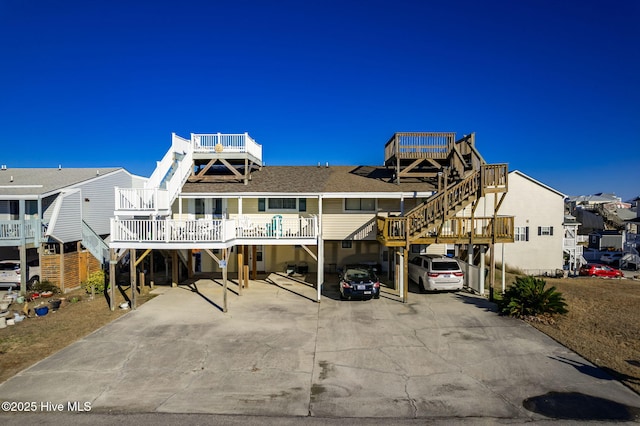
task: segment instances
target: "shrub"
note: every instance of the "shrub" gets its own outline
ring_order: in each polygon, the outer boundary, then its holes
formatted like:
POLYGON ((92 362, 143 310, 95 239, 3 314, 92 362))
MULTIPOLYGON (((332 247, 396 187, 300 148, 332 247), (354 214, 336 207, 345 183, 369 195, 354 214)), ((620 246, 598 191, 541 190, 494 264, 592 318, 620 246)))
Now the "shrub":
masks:
POLYGON ((58 294, 60 293, 60 289, 54 284, 49 281, 45 280, 37 283, 32 286, 31 289, 33 291, 39 293, 50 291, 54 294, 58 294))
POLYGON ((502 297, 498 302, 498 307, 500 315, 507 315, 524 319, 538 319, 552 316, 556 314, 563 314, 567 313, 566 304, 561 293, 557 291, 555 287, 545 288, 546 283, 543 279, 530 276, 520 276, 515 279, 514 284, 508 288, 502 297))
POLYGON ((103 293, 105 289, 105 273, 101 269, 97 271, 90 274, 87 280, 83 285, 87 293, 91 293, 93 288, 95 293, 103 293))

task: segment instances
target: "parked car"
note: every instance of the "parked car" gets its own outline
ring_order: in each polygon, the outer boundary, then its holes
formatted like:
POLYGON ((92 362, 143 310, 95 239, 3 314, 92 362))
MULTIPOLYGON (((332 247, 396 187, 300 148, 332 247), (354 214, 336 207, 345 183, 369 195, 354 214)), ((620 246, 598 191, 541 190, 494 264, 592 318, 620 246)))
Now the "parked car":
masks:
POLYGON ((620 278, 624 277, 624 274, 619 270, 610 266, 601 264, 592 263, 588 263, 580 267, 579 271, 579 275, 584 276, 597 277, 620 278))
MULTIPOLYGON (((19 260, 2 260, 0 263, 0 286, 4 287, 19 286, 21 281, 21 274, 22 272, 19 260)), ((27 263, 27 272, 28 274, 27 283, 28 289, 40 281, 40 268, 35 260, 27 263)))
POLYGON ((600 262, 610 265, 615 264, 619 265, 619 263, 622 258, 624 254, 621 252, 605 252, 600 258, 600 262))
POLYGON ((364 299, 379 298, 380 294, 380 283, 378 278, 374 271, 374 269, 365 265, 360 266, 356 265, 349 265, 343 269, 339 279, 339 289, 341 299, 359 298, 364 299))
POLYGON ((409 279, 417 283, 421 292, 429 291, 450 290, 462 290, 464 283, 464 274, 456 260, 452 258, 442 256, 424 255, 419 255, 409 261, 408 270, 409 279))

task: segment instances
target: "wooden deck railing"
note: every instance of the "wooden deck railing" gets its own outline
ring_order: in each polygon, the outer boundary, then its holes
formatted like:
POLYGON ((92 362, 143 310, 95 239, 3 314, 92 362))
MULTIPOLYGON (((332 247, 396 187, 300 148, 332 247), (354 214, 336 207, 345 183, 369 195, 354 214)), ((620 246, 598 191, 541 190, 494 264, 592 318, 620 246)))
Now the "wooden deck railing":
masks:
POLYGON ((508 191, 508 164, 504 163, 500 164, 486 164, 481 167, 482 183, 482 189, 483 195, 487 193, 506 192, 508 191))
POLYGON ((425 202, 408 212, 402 217, 387 217, 381 216, 377 217, 378 240, 396 244, 400 241, 411 241, 422 237, 427 234, 466 206, 472 201, 488 192, 507 192, 508 168, 506 164, 496 164, 494 165, 482 165, 480 170, 469 175, 461 181, 433 196, 425 202))
POLYGON ((446 159, 451 151, 455 140, 455 133, 445 132, 421 132, 411 133, 403 132, 401 133, 395 133, 385 145, 385 162, 391 158, 410 159, 426 158, 439 159, 446 159))
MULTIPOLYGON (((513 241, 514 233, 514 216, 497 216, 496 218, 490 217, 455 217, 444 221, 439 229, 437 225, 430 226, 421 238, 425 239, 436 238, 441 241, 468 242, 475 240, 513 241)), ((391 245, 400 245, 406 241, 406 227, 409 220, 407 217, 393 217, 389 218, 377 217, 378 229, 378 241, 383 241, 391 245)))

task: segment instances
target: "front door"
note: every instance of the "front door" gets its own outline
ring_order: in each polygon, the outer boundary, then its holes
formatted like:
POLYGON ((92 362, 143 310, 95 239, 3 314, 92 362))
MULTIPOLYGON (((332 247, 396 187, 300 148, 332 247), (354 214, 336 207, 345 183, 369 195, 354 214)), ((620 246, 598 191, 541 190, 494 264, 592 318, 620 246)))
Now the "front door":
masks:
POLYGON ((259 272, 264 272, 265 270, 264 250, 264 246, 258 245, 253 248, 250 252, 250 261, 249 265, 252 269, 255 263, 255 270, 259 272))

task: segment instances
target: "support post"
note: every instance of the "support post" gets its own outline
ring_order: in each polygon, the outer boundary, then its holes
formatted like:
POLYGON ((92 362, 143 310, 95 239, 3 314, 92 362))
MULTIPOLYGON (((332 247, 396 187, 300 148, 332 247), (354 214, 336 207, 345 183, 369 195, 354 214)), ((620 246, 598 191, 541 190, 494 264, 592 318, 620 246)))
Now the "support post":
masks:
POLYGON ((240 297, 243 293, 243 269, 244 259, 243 248, 244 247, 241 246, 237 247, 237 261, 238 273, 237 271, 238 279, 237 277, 238 285, 238 294, 240 297))
POLYGON ((252 263, 251 267, 252 273, 252 279, 255 280, 257 279, 257 258, 256 260, 257 252, 257 246, 253 245, 252 248, 252 263))
POLYGON ((506 271, 505 262, 505 245, 506 244, 502 243, 501 265, 501 282, 502 294, 504 294, 506 290, 506 279, 505 275, 506 271))
POLYGON ((248 264, 249 254, 249 246, 243 246, 244 248, 244 257, 243 274, 245 284, 245 288, 249 288, 249 268, 248 264))
POLYGON ((478 269, 479 276, 479 281, 480 287, 479 289, 480 295, 484 296, 485 294, 485 247, 484 245, 480 245, 480 249, 479 270, 478 269))
POLYGON ((223 251, 223 262, 224 262, 222 266, 223 282, 223 312, 227 314, 227 271, 228 253, 226 248, 224 248, 223 251))
POLYGON ((109 251, 110 256, 109 267, 109 272, 110 294, 110 310, 113 311, 115 310, 115 294, 116 278, 116 274, 117 256, 114 249, 110 248, 109 251))
POLYGON ((489 299, 490 301, 494 301, 495 269, 495 244, 492 243, 490 246, 490 283, 489 294, 490 292, 489 299))
POLYGON ((153 290, 154 288, 155 275, 154 270, 155 269, 154 262, 154 257, 153 252, 151 252, 150 261, 150 289, 153 290))
POLYGON ((146 283, 146 280, 144 271, 141 271, 139 274, 140 292, 141 295, 145 293, 146 289, 145 287, 146 283))
POLYGON ((130 262, 129 260, 130 268, 131 294, 131 298, 132 310, 137 308, 137 299, 136 295, 137 291, 136 263, 136 249, 131 249, 130 252, 130 262))
POLYGON ((173 250, 172 253, 171 263, 172 271, 172 287, 177 287, 179 279, 179 273, 178 254, 176 250, 173 250))

